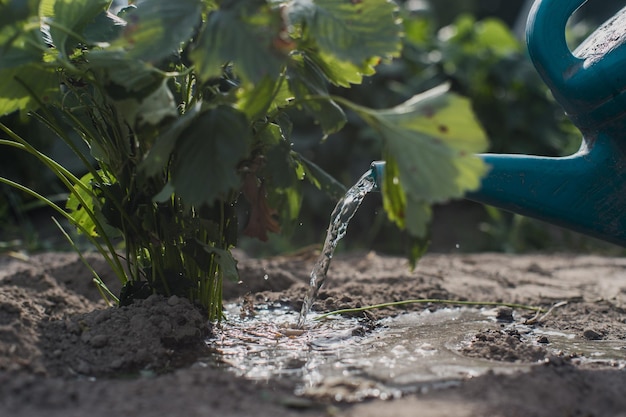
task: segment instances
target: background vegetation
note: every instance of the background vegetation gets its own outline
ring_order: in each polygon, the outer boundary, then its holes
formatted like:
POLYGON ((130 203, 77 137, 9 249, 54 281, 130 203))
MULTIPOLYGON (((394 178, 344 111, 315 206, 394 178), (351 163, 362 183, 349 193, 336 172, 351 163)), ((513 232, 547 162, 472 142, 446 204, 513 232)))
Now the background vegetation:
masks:
MULTIPOLYGON (((490 139, 492 152, 564 155, 576 149, 579 143, 579 134, 564 116, 537 75, 525 52, 519 29, 525 1, 521 0, 435 0, 410 0, 401 4, 406 34, 402 57, 379 68, 375 76, 351 90, 331 92, 373 108, 389 107, 402 102, 413 95, 446 81, 451 82, 455 91, 470 98, 474 108, 490 139)), ((432 236, 434 250, 480 251, 485 250, 520 251, 551 249, 619 251, 612 247, 559 229, 547 228, 540 223, 467 202, 457 202, 438 208, 435 213, 435 223, 432 236)), ((320 127, 311 124, 300 114, 291 115, 301 127, 293 133, 294 148, 349 187, 381 153, 382 143, 360 119, 348 112, 348 125, 339 133, 331 135, 320 145, 320 127)), ((49 220, 45 207, 0 184, 0 249, 47 249, 56 238, 47 231, 49 220)), ((335 202, 309 185, 300 219, 291 234, 271 235, 269 243, 260 244, 252 240, 244 240, 239 245, 256 254, 279 253, 322 242, 330 213, 335 202)), ((368 199, 353 221, 345 241, 346 248, 373 249, 395 253, 403 251, 406 236, 389 223, 382 211, 380 197, 375 195, 368 199)), ((23 183, 45 193, 53 199, 62 191, 51 174, 45 173, 19 151, 5 149, 0 154, 0 176, 22 179, 23 183)), ((65 161, 62 147, 57 148, 51 135, 39 125, 13 115, 3 121, 25 136, 38 138, 38 145, 59 160, 65 161)), ((590 28, 588 22, 601 21, 609 12, 599 2, 592 2, 577 19, 582 23, 573 33, 580 35, 590 28)))

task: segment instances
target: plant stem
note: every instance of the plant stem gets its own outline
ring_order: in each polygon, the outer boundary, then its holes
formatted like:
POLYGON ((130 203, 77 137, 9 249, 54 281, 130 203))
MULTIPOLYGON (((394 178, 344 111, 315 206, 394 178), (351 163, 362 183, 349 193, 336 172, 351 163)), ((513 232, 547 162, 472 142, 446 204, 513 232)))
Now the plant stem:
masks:
POLYGON ((482 301, 464 301, 440 299, 411 299, 409 300, 405 300, 378 304, 354 308, 335 310, 321 315, 315 318, 316 321, 322 320, 330 316, 335 315, 349 313, 354 313, 376 309, 414 304, 443 304, 473 306, 495 306, 508 307, 539 312, 545 312, 546 310, 540 307, 513 303, 482 301))

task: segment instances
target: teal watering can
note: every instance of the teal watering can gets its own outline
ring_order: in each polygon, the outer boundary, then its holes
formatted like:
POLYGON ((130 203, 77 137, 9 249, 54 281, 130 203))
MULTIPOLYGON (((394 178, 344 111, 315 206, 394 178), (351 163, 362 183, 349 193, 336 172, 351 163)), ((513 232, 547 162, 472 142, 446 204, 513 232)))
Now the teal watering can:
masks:
MULTIPOLYGON (((568 19, 587 0, 538 0, 534 4, 529 16, 526 34, 530 56, 537 70, 567 114, 582 133, 583 139, 580 149, 573 155, 565 157, 549 157, 522 155, 484 154, 480 155, 491 168, 478 191, 468 194, 468 199, 545 221, 626 247, 626 7, 599 28, 572 53, 566 44, 565 29, 568 19)), ((384 162, 374 162, 372 171, 379 184, 384 172, 384 162)))

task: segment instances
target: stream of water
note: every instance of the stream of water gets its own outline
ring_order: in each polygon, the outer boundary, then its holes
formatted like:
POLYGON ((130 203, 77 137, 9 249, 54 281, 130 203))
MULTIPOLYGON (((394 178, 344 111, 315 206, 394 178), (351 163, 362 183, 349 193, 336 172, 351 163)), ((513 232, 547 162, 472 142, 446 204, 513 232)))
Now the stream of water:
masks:
POLYGON ((324 245, 321 253, 310 274, 310 284, 309 289, 305 297, 297 323, 297 328, 302 328, 306 321, 307 316, 318 293, 325 283, 331 260, 338 243, 345 235, 349 222, 352 218, 361 204, 366 195, 375 188, 376 184, 371 169, 361 177, 357 183, 348 190, 346 194, 337 204, 332 213, 324 245))

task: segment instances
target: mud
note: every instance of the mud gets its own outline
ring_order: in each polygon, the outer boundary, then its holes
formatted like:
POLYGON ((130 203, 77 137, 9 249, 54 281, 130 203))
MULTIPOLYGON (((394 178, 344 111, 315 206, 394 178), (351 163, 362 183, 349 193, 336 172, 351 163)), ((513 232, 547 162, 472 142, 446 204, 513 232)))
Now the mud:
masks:
MULTIPOLYGON (((598 357, 588 361, 589 353, 579 346, 610 347, 621 352, 626 348, 626 259, 594 256, 558 255, 428 255, 412 273, 403 259, 361 252, 333 259, 328 280, 312 310, 323 311, 408 299, 427 298, 518 303, 548 308, 558 304, 548 315, 536 317, 534 313, 516 309, 495 312, 503 326, 481 328, 465 341, 459 354, 499 364, 512 363, 523 365, 515 373, 486 372, 480 376, 460 378, 453 384, 430 384, 394 399, 345 402, 322 395, 295 394, 293 385, 280 379, 250 381, 206 360, 212 347, 203 343, 213 330, 197 308, 184 299, 155 297, 119 309, 105 306, 76 255, 47 253, 36 256, 0 256, 0 416, 202 416, 211 415, 244 416, 413 416, 418 412, 424 416, 626 416, 626 372, 622 362, 598 357), (558 331, 570 336, 558 340, 558 331), (515 322, 525 328, 509 326, 515 322)), ((225 289, 226 298, 237 303, 245 297, 248 313, 267 304, 300 310, 309 272, 317 254, 311 251, 284 257, 254 260, 238 253, 242 284, 230 283, 225 289)), ((433 303, 355 314, 362 321, 372 323, 410 311, 437 310, 444 307, 433 303)), ((108 282, 114 282, 104 263, 95 255, 89 257, 108 282)))

